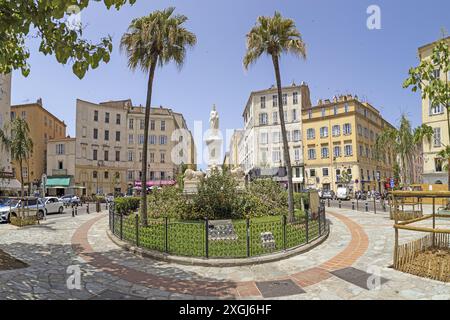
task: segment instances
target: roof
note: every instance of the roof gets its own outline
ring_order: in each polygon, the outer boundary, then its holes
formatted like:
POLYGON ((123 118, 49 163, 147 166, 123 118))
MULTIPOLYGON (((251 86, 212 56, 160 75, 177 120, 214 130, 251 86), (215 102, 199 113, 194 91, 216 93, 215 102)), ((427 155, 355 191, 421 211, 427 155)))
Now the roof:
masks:
POLYGON ((419 52, 423 51, 425 49, 433 46, 438 42, 442 40, 445 40, 450 42, 450 36, 447 36, 447 37, 439 39, 430 43, 424 45, 418 48, 419 52))

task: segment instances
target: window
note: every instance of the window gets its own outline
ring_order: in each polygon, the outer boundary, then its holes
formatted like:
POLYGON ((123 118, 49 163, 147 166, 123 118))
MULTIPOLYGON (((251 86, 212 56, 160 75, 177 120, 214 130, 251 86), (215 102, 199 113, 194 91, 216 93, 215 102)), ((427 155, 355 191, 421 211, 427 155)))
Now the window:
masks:
POLYGON ((165 153, 160 153, 160 163, 165 163, 165 153))
POLYGON ((293 103, 294 105, 298 104, 298 92, 293 92, 293 103))
POLYGON ((363 156, 364 150, 364 148, 361 144, 359 147, 359 156, 363 156))
POLYGON ((93 139, 98 139, 98 129, 94 128, 93 131, 93 139))
POLYGON ((273 107, 278 107, 278 97, 277 95, 273 95, 272 97, 273 103, 273 107))
POLYGON ((293 141, 296 142, 297 142, 301 140, 300 134, 300 130, 294 130, 293 133, 293 141))
POLYGON ((161 135, 160 138, 160 145, 164 145, 167 144, 167 136, 163 135, 161 135))
POLYGON ((433 75, 434 79, 440 79, 440 71, 441 70, 437 69, 433 71, 433 75))
POLYGON ((444 113, 444 109, 443 105, 436 103, 434 103, 430 101, 430 116, 434 115, 438 115, 444 113))
POLYGON ((98 160, 98 150, 94 149, 93 152, 93 160, 98 160))
POLYGON ((307 131, 307 139, 310 140, 314 139, 315 137, 315 132, 314 128, 308 128, 307 131))
POLYGON ((104 139, 105 141, 109 141, 109 130, 105 130, 104 135, 104 139))
POLYGON ((259 116, 259 124, 262 125, 267 125, 268 121, 268 117, 267 113, 260 113, 259 116))
POLYGON ((129 138, 128 143, 130 144, 134 144, 134 135, 133 134, 129 134, 129 138))
POLYGON ((349 107, 348 103, 345 103, 344 106, 344 112, 347 113, 348 113, 349 109, 349 107))
POLYGON ((344 135, 350 135, 352 132, 351 128, 351 124, 349 123, 347 123, 343 125, 343 131, 344 135))
POLYGON ((326 159, 329 158, 329 148, 327 147, 322 147, 321 150, 321 157, 322 159, 326 159))
POLYGON ((298 110, 294 109, 292 111, 292 120, 293 122, 297 121, 297 111, 298 110))
POLYGON ((59 155, 64 155, 65 153, 65 145, 63 144, 56 144, 56 154, 59 155))
POLYGON ((316 159, 316 150, 314 148, 310 148, 309 150, 308 148, 308 159, 312 160, 316 159))
POLYGON ((109 112, 105 112, 105 123, 109 123, 110 115, 110 113, 109 112))
POLYGON ((281 142, 281 137, 280 132, 276 131, 274 132, 272 132, 272 141, 273 143, 277 143, 281 142))
POLYGON ((98 122, 98 112, 96 109, 94 112, 94 121, 97 122, 98 122))
POLYGON ((322 168, 322 175, 325 177, 329 176, 329 169, 327 168, 322 168))
POLYGON ((334 146, 333 153, 335 158, 336 157, 340 157, 341 155, 341 147, 339 146, 334 146))
POLYGON ((277 124, 278 122, 278 112, 273 112, 273 124, 277 124))
POLYGON ((58 161, 58 169, 61 170, 63 169, 63 161, 58 161))
POLYGON ((116 141, 118 141, 118 143, 121 139, 120 131, 116 131, 116 141))
POLYGON ((263 144, 268 144, 268 134, 267 132, 263 132, 261 133, 260 134, 260 143, 263 144))
POLYGON ((325 117, 326 113, 326 111, 324 107, 323 109, 322 107, 321 112, 322 117, 325 117))
POLYGON ((283 114, 285 123, 288 122, 288 115, 287 111, 284 111, 283 114))
POLYGON ((139 134, 138 137, 138 144, 142 145, 144 142, 144 136, 143 134, 139 134))
POLYGON ((435 158, 435 171, 438 172, 442 172, 443 166, 443 160, 439 158, 435 158))
POLYGON ((371 129, 370 132, 370 140, 372 140, 373 142, 374 138, 374 133, 371 129))
POLYGON ((363 129, 361 125, 359 123, 357 126, 358 135, 362 135, 363 133, 363 129))
POLYGON ((340 136, 340 125, 334 125, 332 128, 332 135, 335 137, 340 136))
POLYGON ((104 173, 104 179, 109 179, 109 173, 110 172, 106 171, 104 173))
MULTIPOLYGON (((286 131, 286 137, 288 142, 292 141, 291 140, 291 132, 290 131, 286 131)), ((280 141, 281 143, 281 140, 280 141)))
POLYGON ((153 145, 157 144, 157 136, 155 135, 150 135, 150 144, 153 145))
POLYGON ((160 174, 160 178, 161 180, 165 180, 165 172, 161 171, 160 174))
POLYGON ((152 151, 150 154, 150 163, 154 163, 155 161, 155 155, 152 151))
POLYGON ((82 127, 82 137, 85 138, 86 138, 87 134, 87 127, 82 127))
POLYGON ((151 120, 150 123, 150 130, 154 131, 155 129, 155 120, 151 120))
POLYGON ((104 153, 104 159, 105 161, 109 161, 109 151, 105 150, 104 153))
POLYGON ((366 157, 369 158, 370 154, 369 148, 367 145, 365 148, 366 153, 366 157))
POLYGON ((266 98, 267 97, 264 96, 260 97, 260 105, 261 109, 265 109, 266 107, 266 98))
POLYGON ((133 151, 128 151, 128 161, 132 162, 134 157, 134 155, 133 151))
POLYGON ((134 171, 128 171, 127 174, 127 180, 129 181, 133 181, 134 179, 134 171))
POLYGON ((150 180, 153 180, 151 181, 155 180, 155 173, 156 172, 152 171, 150 173, 150 180))
POLYGON ((115 161, 120 161, 120 152, 118 149, 115 153, 115 161))
POLYGON ((283 106, 286 106, 287 105, 287 101, 288 95, 286 94, 282 94, 282 100, 283 106))
POLYGON ((294 160, 296 161, 300 161, 300 148, 294 148, 294 160))
POLYGON ((129 129, 132 130, 134 129, 134 119, 129 119, 129 129))
POLYGON ((321 138, 325 138, 328 137, 328 127, 321 127, 320 130, 320 136, 321 138))
POLYGON ((315 169, 310 169, 310 177, 315 177, 316 176, 316 172, 315 169))
POLYGON ((364 137, 367 138, 369 137, 369 132, 368 128, 364 128, 364 137))
POLYGON ((162 120, 160 124, 160 129, 161 131, 165 131, 166 127, 166 123, 165 120, 162 120))
POLYGON ((337 115, 338 113, 338 108, 336 105, 333 107, 333 111, 334 115, 337 115))
POLYGON ((433 146, 436 147, 440 147, 441 143, 441 132, 440 128, 433 128, 433 146))
POLYGON ((281 156, 281 154, 279 150, 274 150, 272 153, 272 161, 275 162, 280 162, 281 156))
POLYGON ((353 152, 352 154, 352 145, 345 145, 344 148, 345 156, 352 156, 353 152))
POLYGON ((308 111, 308 119, 311 119, 312 117, 312 111, 310 108, 308 111))
POLYGON ((93 179, 97 179, 97 171, 93 171, 92 175, 93 173, 93 179))
POLYGON ((119 125, 121 124, 121 115, 120 114, 116 114, 116 124, 119 125))

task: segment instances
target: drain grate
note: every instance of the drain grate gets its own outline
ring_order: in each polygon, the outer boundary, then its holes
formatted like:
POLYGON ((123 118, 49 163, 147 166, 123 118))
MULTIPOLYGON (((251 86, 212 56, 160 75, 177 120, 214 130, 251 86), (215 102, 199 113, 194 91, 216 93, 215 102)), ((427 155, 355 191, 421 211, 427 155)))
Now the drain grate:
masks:
POLYGON ((288 280, 269 281, 257 282, 256 281, 256 285, 264 298, 269 298, 300 294, 305 293, 305 291, 292 280, 288 279, 288 280))
MULTIPOLYGON (((330 273, 339 278, 343 280, 365 289, 368 290, 376 289, 372 286, 378 281, 375 281, 375 275, 366 272, 362 270, 351 267, 346 268, 337 270, 330 272, 330 273)), ((389 281, 388 279, 381 277, 379 283, 381 285, 389 281)))

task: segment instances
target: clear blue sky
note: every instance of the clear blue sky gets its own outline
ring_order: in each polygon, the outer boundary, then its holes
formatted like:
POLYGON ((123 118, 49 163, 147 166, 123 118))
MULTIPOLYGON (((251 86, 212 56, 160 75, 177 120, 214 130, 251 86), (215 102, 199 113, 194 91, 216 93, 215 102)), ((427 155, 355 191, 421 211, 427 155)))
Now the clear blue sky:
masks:
POLYGON ((253 25, 258 15, 272 15, 277 9, 285 16, 295 20, 308 47, 308 59, 304 61, 288 57, 282 57, 281 67, 283 84, 306 81, 310 87, 313 103, 320 98, 330 98, 335 94, 352 93, 365 98, 381 111, 388 120, 395 124, 402 112, 406 112, 412 119, 414 126, 420 123, 420 96, 402 88, 402 82, 406 78, 409 67, 417 65, 417 48, 438 38, 442 27, 450 30, 449 22, 450 2, 446 0, 414 1, 382 1, 374 0, 332 1, 294 0, 286 1, 250 0, 204 0, 178 1, 138 0, 134 6, 125 6, 119 11, 112 9, 108 12, 102 4, 92 3, 88 9, 82 13, 82 22, 87 25, 84 36, 94 41, 107 34, 113 37, 114 51, 110 62, 92 71, 81 81, 72 73, 71 67, 58 65, 54 57, 45 57, 37 51, 35 40, 30 40, 32 74, 26 79, 15 71, 13 81, 13 103, 17 104, 34 101, 41 96, 46 108, 68 124, 68 133, 73 136, 75 132, 75 102, 77 98, 94 102, 131 98, 135 104, 144 104, 146 93, 146 76, 139 72, 133 73, 128 70, 125 56, 120 53, 118 42, 132 19, 168 6, 176 6, 177 12, 187 15, 190 19, 187 25, 198 37, 198 45, 188 53, 185 66, 180 72, 172 65, 157 70, 155 82, 155 92, 152 105, 164 105, 184 114, 192 130, 194 119, 207 121, 212 104, 216 102, 221 118, 221 129, 242 127, 242 111, 251 91, 269 87, 274 81, 273 66, 265 56, 247 72, 242 68, 242 60, 245 50, 245 35, 253 25), (371 30, 366 29, 366 8, 374 3, 381 7, 382 30, 371 30))

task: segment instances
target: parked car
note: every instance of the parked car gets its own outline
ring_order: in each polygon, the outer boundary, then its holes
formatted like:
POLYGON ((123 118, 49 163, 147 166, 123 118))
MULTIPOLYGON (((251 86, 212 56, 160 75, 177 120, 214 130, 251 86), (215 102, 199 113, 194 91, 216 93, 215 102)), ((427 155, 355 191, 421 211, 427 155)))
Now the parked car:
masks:
POLYGON ((41 199, 42 203, 43 202, 46 213, 46 214, 53 213, 63 213, 64 211, 64 203, 61 201, 56 197, 46 197, 41 199))
POLYGON ((80 198, 78 196, 72 195, 66 195, 60 198, 59 197, 59 202, 60 201, 65 205, 77 205, 81 204, 80 198))
POLYGON ((334 191, 330 190, 324 190, 322 193, 321 198, 324 199, 329 199, 333 200, 335 198, 335 194, 334 191))
POLYGON ((11 199, 0 208, 0 222, 10 222, 10 218, 19 216, 19 210, 22 208, 26 209, 37 210, 37 215, 40 220, 44 217, 44 213, 45 207, 41 200, 37 198, 29 198, 27 199, 11 199))
POLYGON ((336 195, 336 199, 339 200, 350 200, 350 193, 348 188, 344 187, 338 187, 337 190, 336 195))

